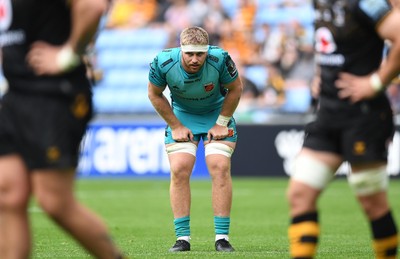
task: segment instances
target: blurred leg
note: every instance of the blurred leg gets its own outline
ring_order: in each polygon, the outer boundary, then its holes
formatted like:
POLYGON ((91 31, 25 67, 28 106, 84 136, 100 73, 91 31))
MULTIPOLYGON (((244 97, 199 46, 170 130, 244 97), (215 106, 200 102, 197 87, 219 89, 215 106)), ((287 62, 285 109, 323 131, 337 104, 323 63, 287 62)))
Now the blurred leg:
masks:
POLYGON ((62 171, 43 170, 33 172, 32 176, 34 193, 40 206, 50 217, 73 237, 88 251, 97 258, 112 259, 119 258, 120 252, 112 241, 106 226, 98 216, 80 203, 74 196, 74 189, 75 173, 72 171, 62 171))
POLYGON ((30 187, 29 176, 26 168, 19 156, 13 155, 0 157, 0 258, 11 259, 24 259, 29 258, 31 247, 30 226, 27 211, 30 193, 30 187))
POLYGON ((317 252, 317 248, 320 231, 318 217, 317 201, 321 193, 326 187, 332 179, 334 173, 341 163, 341 158, 334 154, 323 152, 318 152, 304 148, 300 153, 296 159, 295 169, 289 183, 287 194, 290 208, 291 223, 288 230, 288 235, 290 242, 290 254, 291 258, 313 258, 317 252))
POLYGON ((398 234, 397 227, 388 202, 387 191, 389 179, 386 170, 386 165, 377 163, 373 164, 369 163, 370 164, 353 166, 353 173, 348 177, 349 183, 356 195, 369 221, 373 238, 373 246, 376 258, 383 259, 396 258, 398 245, 398 234))

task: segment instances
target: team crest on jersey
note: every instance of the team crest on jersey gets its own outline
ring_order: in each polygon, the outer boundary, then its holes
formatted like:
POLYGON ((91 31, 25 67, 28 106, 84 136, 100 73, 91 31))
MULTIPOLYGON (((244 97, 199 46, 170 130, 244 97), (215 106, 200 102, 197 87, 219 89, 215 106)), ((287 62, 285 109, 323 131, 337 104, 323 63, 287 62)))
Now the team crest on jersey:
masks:
POLYGON ((212 91, 214 89, 214 85, 211 81, 211 83, 209 83, 205 85, 204 86, 205 91, 208 92, 212 91))
POLYGON ((366 150, 366 146, 365 142, 359 141, 358 141, 354 143, 353 149, 353 153, 356 155, 361 155, 365 154, 366 150))
POLYGON ((322 28, 317 29, 315 35, 316 42, 315 44, 315 48, 317 52, 322 53, 329 54, 334 52, 337 48, 337 46, 334 40, 333 36, 331 32, 328 28, 324 27, 320 27, 322 28))
POLYGON ((234 129, 230 128, 228 130, 228 137, 233 137, 234 135, 234 129))
POLYGON ((10 27, 12 19, 12 9, 11 0, 0 0, 0 31, 6 31, 10 27))

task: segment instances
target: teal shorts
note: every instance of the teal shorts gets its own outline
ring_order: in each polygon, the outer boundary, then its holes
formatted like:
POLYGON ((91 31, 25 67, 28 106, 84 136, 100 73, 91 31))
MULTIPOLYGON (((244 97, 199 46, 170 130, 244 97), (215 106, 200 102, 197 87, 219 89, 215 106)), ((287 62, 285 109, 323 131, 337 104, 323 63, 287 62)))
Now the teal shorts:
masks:
MULTIPOLYGON (((193 114, 185 112, 175 110, 174 112, 177 117, 184 126, 191 130, 194 136, 194 141, 198 142, 202 139, 204 141, 208 140, 207 136, 207 132, 214 126, 219 115, 221 111, 217 110, 206 114, 193 114)), ((237 141, 237 136, 236 123, 233 117, 232 117, 228 124, 229 136, 222 140, 226 141, 235 142, 237 141)), ((169 144, 177 142, 172 139, 172 135, 171 128, 167 125, 165 132, 165 144, 169 144)))

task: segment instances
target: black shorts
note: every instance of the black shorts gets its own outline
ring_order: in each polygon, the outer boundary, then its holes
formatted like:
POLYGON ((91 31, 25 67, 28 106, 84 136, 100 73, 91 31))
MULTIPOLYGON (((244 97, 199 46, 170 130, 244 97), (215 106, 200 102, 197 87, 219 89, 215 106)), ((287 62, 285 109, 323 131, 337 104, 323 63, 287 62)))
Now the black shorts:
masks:
POLYGON ((28 94, 20 92, 9 92, 2 99, 0 111, 0 155, 15 154, 21 155, 29 169, 69 169, 77 166, 78 160, 80 143, 92 116, 92 102, 90 90, 69 96, 59 95, 43 95, 30 93, 28 94))
POLYGON ((388 151, 388 145, 392 140, 394 133, 394 128, 393 115, 389 106, 384 106, 377 109, 363 108, 361 105, 359 111, 353 110, 350 112, 337 112, 323 110, 318 112, 316 120, 306 125, 304 142, 302 146, 315 150, 335 153, 342 156, 344 161, 352 162, 383 161, 387 161, 388 151))

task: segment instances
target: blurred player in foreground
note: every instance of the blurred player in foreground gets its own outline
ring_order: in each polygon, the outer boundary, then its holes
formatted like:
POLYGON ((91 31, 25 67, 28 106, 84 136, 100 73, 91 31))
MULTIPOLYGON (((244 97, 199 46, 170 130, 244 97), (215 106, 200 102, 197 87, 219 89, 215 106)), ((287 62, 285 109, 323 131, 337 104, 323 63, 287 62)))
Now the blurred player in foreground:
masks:
POLYGON ((47 215, 92 255, 98 258, 111 259, 122 258, 121 253, 112 241, 105 225, 100 218, 78 202, 74 194, 75 170, 77 163, 79 146, 87 125, 92 115, 91 88, 81 56, 96 30, 100 19, 108 6, 107 0, 32 0, 16 1, 6 0, 1 2, 1 37, 4 73, 9 85, 9 90, 3 98, 0 110, 0 259, 22 259, 29 258, 31 253, 31 233, 28 213, 29 197, 33 196, 43 211, 47 215))
POLYGON ((348 181, 363 210, 370 225, 373 242, 373 248, 376 258, 396 258, 398 245, 398 231, 387 197, 387 193, 389 177, 386 171, 388 146, 392 139, 394 131, 393 114, 384 88, 400 72, 400 11, 396 8, 392 8, 387 0, 359 0, 351 1, 333 0, 329 1, 313 0, 316 13, 315 27, 316 46, 316 61, 320 69, 320 82, 319 107, 316 120, 307 125, 303 147, 297 158, 295 169, 288 186, 288 198, 290 205, 291 222, 288 233, 290 241, 290 258, 313 258, 316 253, 320 230, 318 219, 317 201, 322 192, 333 178, 338 167, 346 160, 351 164, 351 172, 348 176, 348 181), (382 62, 384 40, 392 41, 392 46, 386 61, 382 62))
POLYGON ((236 125, 232 116, 238 104, 242 91, 242 85, 235 64, 226 51, 214 46, 209 46, 209 40, 208 33, 203 29, 196 26, 183 30, 180 36, 181 48, 167 49, 158 54, 151 64, 149 78, 148 95, 155 109, 168 125, 165 132, 165 142, 171 170, 170 197, 177 241, 170 251, 190 251, 190 207, 191 203, 190 178, 195 163, 197 146, 200 140, 204 140, 206 162, 212 181, 212 199, 214 215, 215 233, 215 250, 220 251, 235 251, 229 242, 230 215, 232 200, 232 182, 230 173, 231 161, 237 138, 236 125), (171 95, 172 107, 163 92, 168 85, 171 95))

